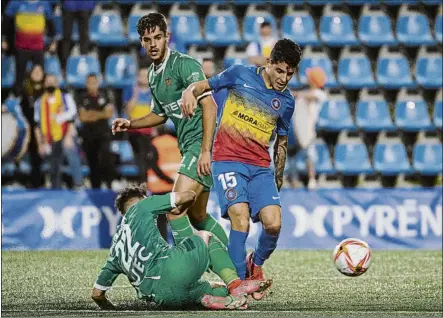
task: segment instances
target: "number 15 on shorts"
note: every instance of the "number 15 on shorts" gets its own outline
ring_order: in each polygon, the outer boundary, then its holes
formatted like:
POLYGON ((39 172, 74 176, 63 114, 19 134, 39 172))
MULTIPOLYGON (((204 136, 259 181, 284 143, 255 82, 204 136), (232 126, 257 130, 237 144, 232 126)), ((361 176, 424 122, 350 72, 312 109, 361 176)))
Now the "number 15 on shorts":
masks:
POLYGON ((218 180, 221 184, 223 188, 223 190, 227 190, 229 188, 233 188, 237 186, 237 180, 234 172, 226 172, 228 173, 221 174, 218 176, 218 180))

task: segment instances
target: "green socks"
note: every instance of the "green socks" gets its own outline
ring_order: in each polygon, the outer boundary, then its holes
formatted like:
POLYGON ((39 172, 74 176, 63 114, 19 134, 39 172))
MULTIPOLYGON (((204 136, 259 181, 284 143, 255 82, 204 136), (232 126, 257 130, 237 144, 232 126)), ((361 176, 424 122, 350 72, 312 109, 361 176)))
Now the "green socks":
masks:
POLYGON ((210 266, 213 272, 217 274, 224 282, 227 285, 234 280, 239 278, 236 271, 235 267, 230 258, 226 248, 220 240, 216 236, 211 236, 209 243, 209 248, 210 266))
POLYGON ((209 214, 208 213, 206 217, 204 220, 197 224, 195 224, 195 228, 198 230, 203 230, 208 231, 212 233, 226 246, 228 245, 228 238, 222 226, 209 214))
POLYGON ((191 224, 187 215, 186 215, 174 220, 170 220, 168 221, 171 228, 172 234, 174 239, 175 245, 177 245, 183 241, 184 239, 193 235, 193 230, 191 224))

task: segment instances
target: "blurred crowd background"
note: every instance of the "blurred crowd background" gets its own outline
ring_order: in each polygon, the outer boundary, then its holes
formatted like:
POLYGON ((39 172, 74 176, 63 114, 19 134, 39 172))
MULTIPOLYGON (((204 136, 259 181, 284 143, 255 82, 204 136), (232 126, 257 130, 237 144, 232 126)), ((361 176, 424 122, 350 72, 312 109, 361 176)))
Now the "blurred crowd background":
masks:
MULTIPOLYGON (((306 187, 315 188, 433 186, 442 182, 442 5, 440 1, 387 0, 383 1, 283 1, 203 1, 147 1, 11 0, 2 2, 2 186, 36 188, 120 188, 130 181, 147 182, 152 192, 165 192, 171 189, 180 160, 173 124, 169 121, 164 126, 112 136, 109 124, 117 117, 136 118, 149 114, 151 102, 146 69, 151 63, 140 45, 136 27, 138 19, 149 12, 162 12, 167 18, 172 35, 170 47, 199 59, 208 78, 234 64, 264 65, 276 40, 285 37, 296 41, 303 49, 303 58, 298 71, 289 84, 293 92, 309 91, 306 69, 319 66, 325 74, 324 98, 315 100, 315 141, 302 148, 294 126, 290 139, 285 187, 306 187)), ((223 104, 223 93, 214 96, 219 107, 223 104)))

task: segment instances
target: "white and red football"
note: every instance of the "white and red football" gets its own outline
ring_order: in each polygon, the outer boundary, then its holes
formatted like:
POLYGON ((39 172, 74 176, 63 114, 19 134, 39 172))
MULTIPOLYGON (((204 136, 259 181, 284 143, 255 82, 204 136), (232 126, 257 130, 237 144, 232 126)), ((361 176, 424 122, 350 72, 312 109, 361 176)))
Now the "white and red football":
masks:
POLYGON ((371 261, 371 251, 369 245, 365 242, 361 240, 354 238, 349 238, 340 242, 335 248, 333 254, 333 260, 335 265, 339 272, 347 276, 359 276, 366 272, 370 265, 371 261))

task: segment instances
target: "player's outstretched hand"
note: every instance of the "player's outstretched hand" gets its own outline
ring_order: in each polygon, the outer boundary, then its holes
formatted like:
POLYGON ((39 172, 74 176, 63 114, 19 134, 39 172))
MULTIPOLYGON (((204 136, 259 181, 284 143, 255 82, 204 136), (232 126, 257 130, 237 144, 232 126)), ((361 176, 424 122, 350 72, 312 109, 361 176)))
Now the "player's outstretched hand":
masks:
POLYGON ((211 153, 208 151, 202 151, 200 154, 200 155, 197 166, 197 170, 199 177, 211 175, 212 171, 211 170, 211 153))
POLYGON ((183 115, 187 118, 189 118, 193 116, 196 108, 197 108, 197 99, 196 99, 192 90, 188 88, 182 92, 182 101, 181 106, 183 115))
POLYGON ((116 118, 118 119, 114 119, 112 123, 112 132, 114 136, 116 132, 123 132, 127 131, 130 127, 130 122, 128 119, 122 118, 116 118))

